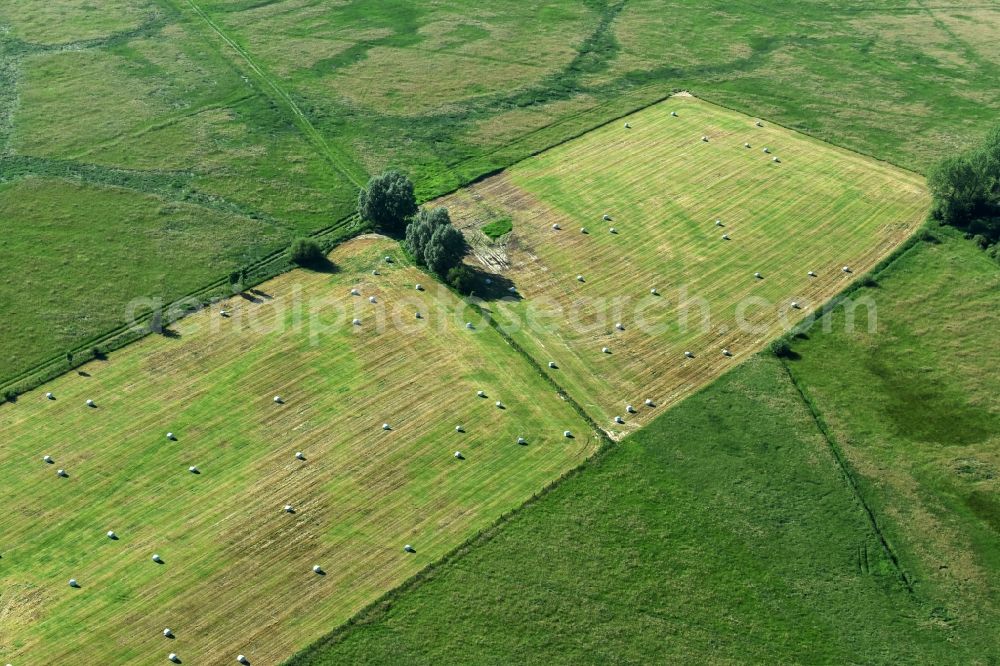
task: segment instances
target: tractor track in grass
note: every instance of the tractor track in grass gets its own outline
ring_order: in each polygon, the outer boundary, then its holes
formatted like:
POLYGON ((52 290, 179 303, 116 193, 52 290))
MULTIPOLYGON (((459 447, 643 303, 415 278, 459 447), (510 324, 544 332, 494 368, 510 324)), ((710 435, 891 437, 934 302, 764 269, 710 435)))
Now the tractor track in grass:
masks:
MULTIPOLYGON (((265 70, 246 49, 224 31, 195 0, 183 0, 188 7, 230 48, 242 59, 261 85, 262 91, 289 111, 293 122, 321 156, 337 171, 356 187, 361 188, 366 175, 355 169, 353 161, 341 151, 335 150, 325 138, 315 127, 291 96, 270 73, 265 70)), ((180 13, 182 0, 162 0, 180 13)))

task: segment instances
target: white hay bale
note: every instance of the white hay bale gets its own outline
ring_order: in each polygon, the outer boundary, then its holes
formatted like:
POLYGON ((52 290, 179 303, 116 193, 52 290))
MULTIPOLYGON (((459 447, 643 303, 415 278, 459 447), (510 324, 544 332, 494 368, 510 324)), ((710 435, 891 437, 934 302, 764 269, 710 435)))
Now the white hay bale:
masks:
POLYGON ((289 514, 294 513, 294 508, 292 505, 288 504, 283 507, 284 512, 289 513, 289 514))
POLYGON ((249 661, 245 655, 240 654, 242 655, 238 655, 236 659, 238 663, 242 664, 245 666, 249 665, 249 661))
POLYGON ((763 277, 761 273, 759 272, 755 272, 753 276, 757 279, 763 279, 763 277))
POLYGON ((722 237, 722 239, 727 241, 730 240, 730 236, 727 234, 723 234, 722 237))
POLYGON ((190 466, 188 471, 195 474, 199 474, 200 472, 199 468, 196 466, 190 466))
POLYGON ((295 453, 295 458, 299 460, 303 461, 306 459, 303 452, 300 451, 295 453))
POLYGON ((360 326, 361 324, 361 320, 357 318, 355 318, 352 320, 352 324, 355 326, 360 326))
POLYGON ((567 430, 565 432, 564 430, 563 436, 566 438, 572 438, 573 436, 571 432, 572 431, 567 430))
POLYGON ((781 160, 776 156, 775 155, 772 159, 773 162, 776 163, 780 163, 781 160))
POLYGON ((678 115, 676 111, 672 111, 671 114, 672 117, 677 117, 678 115))
POLYGON ((370 304, 375 304, 377 303, 377 300, 375 296, 372 296, 368 298, 370 304))
POLYGON ((176 653, 170 653, 168 656, 168 660, 174 663, 180 663, 180 659, 176 653))
POLYGON ((760 120, 756 120, 754 124, 758 127, 763 127, 762 123, 760 120))
POLYGON ((656 288, 651 288, 650 290, 650 294, 655 296, 660 294, 656 288))
POLYGON ((468 322, 465 324, 465 328, 469 330, 474 330, 474 326, 471 322, 468 322))
POLYGON ((606 354, 610 354, 611 352, 609 348, 607 347, 602 347, 602 353, 606 354))
POLYGON ((410 553, 414 553, 416 552, 414 547, 410 544, 406 544, 405 546, 404 544, 404 551, 410 553))
POLYGON ((631 414, 635 414, 636 410, 633 405, 629 404, 630 405, 626 405, 626 412, 631 414))
POLYGON ((384 261, 387 263, 393 263, 393 261, 392 257, 387 255, 387 256, 384 257, 384 261))
POLYGON ((848 266, 843 266, 842 268, 842 272, 847 273, 851 273, 852 271, 850 267, 848 266))
POLYGON ((459 433, 460 433, 464 432, 464 428, 462 425, 459 425, 455 426, 455 431, 459 433))
POLYGON ((167 433, 166 434, 166 438, 169 440, 176 440, 176 437, 173 432, 169 432, 167 433))
POLYGON ((79 588, 80 586, 77 580, 72 578, 68 581, 68 585, 73 588, 79 588))
POLYGON ((745 144, 744 142, 744 147, 750 149, 748 148, 752 148, 751 147, 750 143, 746 142, 745 144))
POLYGON ((118 538, 117 534, 113 531, 108 531, 106 535, 109 539, 113 540, 117 540, 118 538))
POLYGON ((718 227, 722 227, 724 226, 720 219, 716 219, 715 222, 715 226, 718 227))
POLYGON ((230 316, 230 312, 228 310, 222 309, 219 313, 221 317, 227 318, 230 316))
POLYGON ((322 574, 323 570, 321 566, 319 565, 315 565, 312 567, 312 571, 317 574, 322 574))
POLYGON ((51 392, 47 392, 45 395, 45 397, 49 400, 54 400, 55 398, 54 394, 51 392))
POLYGON ((770 152, 769 148, 765 147, 762 150, 762 152, 766 154, 766 153, 770 153, 770 152))
POLYGON ((684 353, 685 357, 690 358, 694 358, 694 354, 690 351, 685 351, 684 353))
POLYGON ((624 424, 624 419, 620 416, 615 416, 613 421, 617 424, 624 424))
POLYGON ((379 276, 380 274, 378 270, 377 269, 373 269, 375 270, 372 270, 372 275, 375 276, 379 276))
POLYGON ((419 284, 415 284, 415 290, 419 291, 423 291, 424 289, 422 285, 418 283, 419 284))
POLYGON ((418 311, 419 312, 415 312, 415 319, 422 319, 422 314, 418 311))
POLYGON ((163 636, 168 638, 172 638, 175 636, 174 635, 171 629, 167 628, 166 627, 163 631, 163 636))
POLYGON ((385 431, 389 431, 392 429, 391 428, 390 424, 387 423, 383 423, 382 425, 382 429, 385 431))
POLYGON ((517 291, 516 287, 512 286, 508 288, 508 292, 511 293, 516 293, 517 291))
POLYGON ((795 301, 792 301, 791 303, 791 307, 794 309, 800 309, 800 307, 801 307, 799 303, 795 301))
POLYGON ((810 277, 816 277, 817 275, 814 271, 810 271, 806 274, 810 277))
POLYGON ((611 221, 611 216, 607 214, 604 214, 602 218, 605 221, 611 221))
POLYGON ((620 331, 624 331, 624 327, 622 323, 621 322, 617 322, 615 325, 615 328, 620 331))
POLYGON ((653 407, 656 405, 655 404, 652 400, 647 398, 644 403, 644 404, 649 407, 653 407))
POLYGON ((480 390, 478 391, 477 392, 477 396, 481 398, 485 398, 486 397, 486 393, 484 391, 480 390))
POLYGON ((62 469, 58 469, 56 473, 58 477, 62 477, 63 478, 68 477, 68 475, 66 471, 62 469))
POLYGON ((496 407, 502 409, 504 408, 504 403, 503 405, 502 401, 496 401, 495 404, 496 407))
POLYGON ((561 228, 559 224, 557 223, 552 225, 552 229, 555 230, 560 230, 561 228))
POLYGON ((350 293, 351 293, 352 296, 359 296, 361 295, 359 290, 357 288, 353 288, 350 293))
POLYGON ((731 351, 726 348, 722 348, 722 353, 724 356, 731 357, 732 355, 731 351))
POLYGON ((527 440, 523 437, 518 437, 517 440, 517 444, 520 445, 525 445, 527 444, 527 440))
POLYGON ((53 460, 51 456, 47 455, 43 456, 43 462, 50 464, 53 464, 53 460))
POLYGON ((580 231, 583 234, 587 234, 588 232, 586 228, 581 226, 580 231))
POLYGON ((548 363, 548 367, 551 369, 555 369, 557 368, 557 364, 553 361, 549 361, 548 363))
POLYGON ((630 123, 626 122, 624 124, 624 128, 627 129, 631 129, 631 127, 630 123))
POLYGON ((95 402, 91 399, 87 399, 86 404, 87 406, 92 408, 96 406, 95 402))
POLYGON ((613 234, 617 234, 618 233, 616 227, 610 227, 609 229, 609 233, 613 234))
POLYGON ((159 554, 153 554, 151 558, 154 563, 161 564, 164 562, 159 554))
POLYGON ((281 404, 284 402, 282 397, 279 395, 275 395, 273 398, 273 402, 276 404, 281 404))
POLYGON ((701 138, 701 141, 704 142, 708 142, 709 140, 708 136, 704 136, 704 134, 701 138))
POLYGON ((464 459, 464 457, 461 451, 455 451, 453 456, 457 459, 464 459))
POLYGON ((576 280, 580 282, 584 282, 585 281, 584 276, 580 275, 576 275, 576 280))

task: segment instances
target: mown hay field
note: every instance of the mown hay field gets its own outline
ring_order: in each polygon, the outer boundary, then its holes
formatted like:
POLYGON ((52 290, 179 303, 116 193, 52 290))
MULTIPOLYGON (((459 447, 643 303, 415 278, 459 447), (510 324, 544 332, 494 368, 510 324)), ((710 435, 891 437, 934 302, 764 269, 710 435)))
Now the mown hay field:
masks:
MULTIPOLYGON (((757 351, 878 263, 923 222, 930 202, 921 176, 779 127, 687 96, 677 96, 525 161, 505 172, 437 201, 468 234, 478 262, 512 280, 520 296, 491 303, 492 314, 538 362, 558 366, 546 371, 616 436, 623 435, 757 351), (498 243, 488 243, 478 228, 502 216, 513 218, 513 231, 498 243), (637 406, 637 415, 625 414, 626 404, 637 406), (657 409, 644 408, 644 400, 652 399, 657 409)), ((868 325, 867 309, 858 308, 858 325, 868 325)))
POLYGON ((517 506, 592 452, 600 440, 546 380, 490 329, 466 330, 467 306, 405 262, 392 242, 363 236, 334 251, 335 272, 294 271, 219 306, 232 312, 226 319, 215 308, 185 318, 162 336, 152 336, 0 407, 0 501, 6 509, 0 521, 0 659, 13 663, 159 663, 172 651, 186 663, 229 663, 242 652, 256 665, 278 663, 517 506), (161 635, 168 626, 177 638, 161 635))

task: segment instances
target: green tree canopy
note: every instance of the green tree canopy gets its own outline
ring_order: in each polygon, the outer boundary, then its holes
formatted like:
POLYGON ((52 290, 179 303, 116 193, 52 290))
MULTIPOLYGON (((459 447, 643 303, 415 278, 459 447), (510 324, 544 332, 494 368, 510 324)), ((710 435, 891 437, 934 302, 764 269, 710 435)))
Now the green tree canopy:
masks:
POLYGON ((959 228, 974 236, 981 236, 989 244, 997 243, 1000 238, 1000 124, 987 134, 983 144, 961 155, 945 158, 935 166, 928 177, 928 184, 934 198, 932 216, 942 223, 959 228))
POLYGON ((358 207, 362 217, 371 222, 379 229, 387 233, 398 234, 404 231, 407 219, 417 212, 417 207, 413 184, 407 176, 396 170, 389 170, 371 178, 365 188, 360 191, 358 207))
POLYGON ((417 215, 413 217, 406 229, 406 247, 419 265, 426 265, 424 258, 425 249, 436 229, 440 226, 451 225, 450 217, 446 208, 442 207, 431 209, 421 209, 417 215))
POLYGON ((429 269, 440 275, 445 275, 449 269, 457 265, 461 260, 465 252, 465 240, 461 232, 451 225, 438 225, 424 249, 424 261, 429 269))

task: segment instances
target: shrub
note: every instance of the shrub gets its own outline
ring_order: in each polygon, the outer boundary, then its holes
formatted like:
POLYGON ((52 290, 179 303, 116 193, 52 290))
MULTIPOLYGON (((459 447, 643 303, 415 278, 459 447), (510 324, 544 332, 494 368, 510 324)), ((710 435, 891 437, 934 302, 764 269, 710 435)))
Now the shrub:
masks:
POLYGON ((937 235, 935 234, 929 229, 925 227, 923 228, 915 234, 915 238, 919 241, 931 244, 938 244, 941 242, 937 235))
POLYGON ((289 257, 292 262, 300 266, 309 266, 316 265, 322 262, 325 258, 323 251, 318 242, 313 239, 307 238, 299 238, 293 242, 289 250, 289 257))
POLYGON ((932 169, 928 177, 928 184, 933 196, 932 216, 940 222, 960 229, 973 236, 980 235, 987 239, 986 246, 996 243, 1000 238, 1000 124, 986 136, 983 144, 960 155, 945 158, 932 169))
POLYGON ((446 282, 460 293, 467 295, 472 293, 476 285, 476 277, 475 272, 467 265, 462 263, 451 268, 447 273, 446 282))
POLYGON ((792 358, 792 351, 788 341, 782 338, 774 341, 770 344, 768 349, 775 357, 782 358, 792 358))
POLYGON ((420 265, 426 265, 424 254, 426 247, 437 227, 444 225, 450 225, 450 219, 447 209, 443 207, 439 207, 432 209, 421 209, 417 215, 413 217, 406 229, 405 244, 407 249, 416 262, 420 265))
POLYGON ((10 389, 4 391, 3 395, 3 399, 7 402, 12 403, 16 401, 16 392, 10 389))
POLYGON ((417 208, 413 184, 407 176, 396 170, 387 170, 382 174, 372 177, 359 194, 358 207, 360 215, 366 220, 370 221, 379 229, 387 233, 398 234, 404 231, 406 220, 417 212, 417 208))
POLYGON ((465 254, 465 245, 464 236, 454 227, 450 225, 437 226, 424 249, 424 261, 428 268, 439 275, 445 275, 449 269, 457 265, 465 254))

